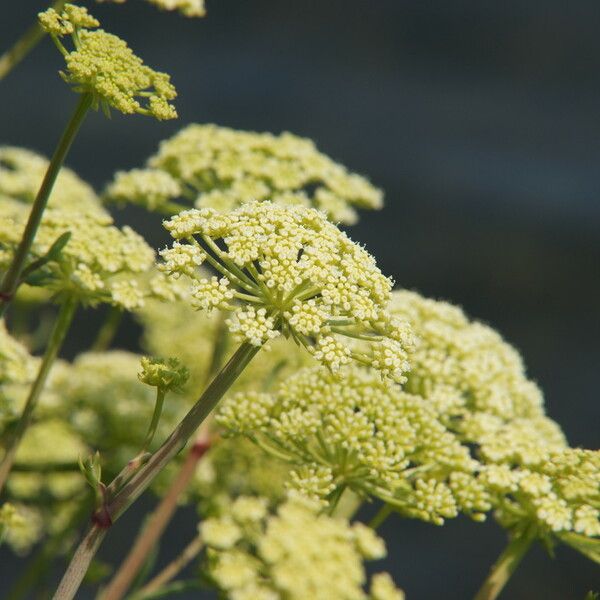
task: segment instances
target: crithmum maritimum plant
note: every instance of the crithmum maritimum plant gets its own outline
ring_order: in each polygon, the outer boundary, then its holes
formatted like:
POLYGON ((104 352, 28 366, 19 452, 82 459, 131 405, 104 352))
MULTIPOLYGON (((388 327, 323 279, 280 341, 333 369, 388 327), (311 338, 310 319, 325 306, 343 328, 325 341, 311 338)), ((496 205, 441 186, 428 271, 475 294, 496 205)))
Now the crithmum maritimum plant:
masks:
MULTIPOLYGON (((176 92, 167 75, 147 67, 119 37, 99 29, 99 21, 82 6, 57 1, 39 17, 40 24, 0 61, 1 78, 45 31, 65 62, 59 75, 81 98, 51 160, 23 148, 0 146, 0 471, 0 541, 19 555, 37 551, 8 597, 27 597, 58 563, 68 563, 54 597, 61 600, 75 597, 87 574, 101 600, 166 596, 205 585, 230 599, 402 600, 404 595, 387 572, 367 577, 363 562, 384 558, 387 518, 414 518, 439 526, 462 513, 480 523, 491 513, 510 539, 475 598, 491 600, 498 596, 530 546, 538 539, 548 548, 561 541, 600 563, 600 460, 598 451, 569 447, 559 426, 545 414, 542 392, 527 376, 521 356, 490 327, 469 320, 459 308, 400 289, 379 270, 375 258, 339 227, 357 222, 361 210, 382 209, 383 193, 370 182, 319 151, 311 141, 294 135, 239 131, 211 124, 190 124, 162 144, 142 168, 117 172, 100 195, 62 164, 89 108, 173 120, 176 92), (157 506, 113 574, 94 555, 124 512, 145 492, 156 496, 157 506), (129 204, 163 216, 172 244, 157 250, 129 226, 117 227, 106 206, 129 204), (178 554, 164 569, 151 574, 151 557, 178 505, 193 506, 198 514, 178 554), (77 311, 81 309, 104 311, 105 320, 96 337, 71 361, 60 356, 77 311), (138 353, 112 348, 121 317, 130 313, 144 331, 138 353), (369 523, 361 523, 360 507, 375 502, 379 510, 369 523), (184 575, 189 562, 196 562, 199 575, 184 575)), ((151 0, 157 7, 192 17, 204 16, 204 3, 198 0, 151 0)))

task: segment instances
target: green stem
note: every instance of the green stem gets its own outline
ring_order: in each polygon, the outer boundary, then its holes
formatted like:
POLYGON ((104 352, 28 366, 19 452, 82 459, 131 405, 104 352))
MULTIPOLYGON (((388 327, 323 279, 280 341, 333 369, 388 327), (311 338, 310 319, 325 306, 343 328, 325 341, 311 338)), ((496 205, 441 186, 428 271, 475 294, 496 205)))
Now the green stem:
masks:
POLYGON ((110 346, 115 336, 121 322, 123 315, 123 309, 116 307, 110 307, 107 316, 100 329, 95 340, 90 349, 93 352, 102 352, 107 350, 110 346))
POLYGON ((150 445, 155 435, 162 412, 165 396, 165 392, 162 388, 158 387, 157 392, 155 406, 150 425, 143 445, 142 452, 146 452, 150 445))
POLYGON ((198 400, 163 444, 108 503, 102 510, 102 520, 97 519, 84 538, 72 559, 55 595, 53 600, 71 600, 76 593, 91 561, 97 550, 107 530, 145 490, 160 472, 185 445, 188 440, 216 405, 256 354, 261 348, 245 342, 239 348, 206 389, 198 400))
POLYGON ((342 484, 337 487, 329 496, 329 506, 327 510, 327 514, 333 515, 342 495, 347 487, 342 484))
MULTIPOLYGON (((15 44, 0 57, 0 80, 7 76, 10 71, 20 63, 39 42, 43 39, 45 32, 36 20, 18 40, 15 44)), ((62 9, 67 0, 57 0, 51 4, 51 8, 55 9, 59 13, 62 9)))
POLYGON ((48 167, 42 183, 32 207, 22 238, 16 250, 13 260, 0 285, 0 318, 3 314, 16 292, 25 263, 38 229, 44 212, 57 177, 64 162, 65 158, 80 127, 92 103, 93 95, 89 93, 83 93, 75 110, 56 148, 48 167))
POLYGON ((4 456, 0 465, 0 492, 1 492, 12 467, 20 441, 30 422, 34 410, 45 385, 49 372, 61 348, 70 326, 79 301, 73 296, 69 296, 64 301, 61 307, 35 380, 30 391, 20 418, 6 445, 4 456))
POLYGON ((536 536, 536 532, 535 527, 531 525, 512 537, 505 549, 492 567, 490 573, 480 589, 473 600, 495 600, 499 595, 510 578, 518 566, 534 540, 536 536))
POLYGON ((384 504, 370 522, 369 522, 368 526, 375 530, 377 530, 383 523, 393 511, 393 507, 388 504, 384 504))

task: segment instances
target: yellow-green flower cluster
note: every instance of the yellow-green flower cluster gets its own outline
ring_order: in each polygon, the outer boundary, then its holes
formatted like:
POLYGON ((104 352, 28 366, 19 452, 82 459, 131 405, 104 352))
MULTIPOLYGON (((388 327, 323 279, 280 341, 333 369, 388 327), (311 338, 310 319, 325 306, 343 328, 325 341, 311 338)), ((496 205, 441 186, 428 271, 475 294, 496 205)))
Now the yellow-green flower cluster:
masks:
POLYGON ((240 131, 213 125, 194 125, 186 127, 172 138, 163 142, 157 154, 148 160, 148 168, 118 173, 106 192, 107 199, 121 203, 133 203, 167 214, 178 212, 176 200, 194 204, 198 208, 208 207, 223 212, 230 211, 247 202, 269 200, 278 204, 311 206, 325 212, 331 221, 351 224, 357 221, 356 208, 377 209, 382 206, 382 192, 373 186, 363 177, 349 172, 342 166, 318 151, 312 141, 287 133, 276 136, 271 134, 240 131))
POLYGON ((177 118, 176 110, 170 103, 177 95, 168 75, 154 70, 143 64, 123 40, 102 30, 94 30, 100 23, 82 7, 66 4, 61 14, 51 8, 39 14, 39 20, 42 27, 51 37, 66 61, 66 70, 60 75, 76 92, 93 94, 93 105, 101 106, 106 113, 112 107, 125 114, 135 113, 152 116, 160 120, 177 118), (75 49, 69 51, 63 44, 60 38, 70 35, 75 49))
MULTIPOLYGON (((9 146, 0 146, 0 215, 3 219, 2 209, 5 200, 9 199, 29 204, 33 203, 48 167, 49 162, 45 157, 26 149, 9 146)), ((70 169, 63 166, 58 176, 49 199, 49 207, 70 210, 87 214, 101 215, 105 213, 93 189, 70 169)))
POLYGON ((209 310, 216 308, 233 312, 227 326, 240 340, 259 346, 282 334, 308 349, 315 358, 335 373, 354 360, 372 367, 384 375, 402 383, 407 366, 406 351, 412 344, 410 329, 405 322, 391 318, 385 309, 390 297, 391 281, 381 273, 371 255, 352 241, 318 211, 301 206, 282 207, 269 202, 247 204, 226 215, 209 208, 186 211, 165 222, 165 226, 176 240, 172 246, 161 251, 163 271, 176 278, 182 275, 191 279, 192 306, 209 310), (197 268, 206 261, 220 275, 207 278, 197 268))
MULTIPOLYGON (((554 536, 600 562, 600 524, 598 520, 600 504, 600 452, 568 447, 560 427, 544 414, 542 394, 536 385, 527 379, 521 357, 497 332, 482 324, 469 321, 460 309, 445 303, 426 299, 412 292, 393 292, 392 313, 408 320, 414 329, 417 338, 416 347, 410 356, 411 369, 404 390, 422 395, 436 407, 441 419, 463 442, 474 445, 480 463, 476 479, 470 478, 467 487, 460 485, 461 490, 483 488, 488 502, 496 508, 496 517, 502 525, 514 530, 534 527, 538 536, 549 541, 554 536)), ((455 481, 464 475, 453 474, 455 481)))
POLYGON ((279 507, 275 515, 266 515, 265 504, 258 499, 240 498, 233 504, 230 515, 205 521, 200 526, 201 537, 208 548, 208 572, 213 581, 228 597, 238 600, 302 600, 309 598, 316 600, 400 600, 403 596, 386 575, 381 575, 373 582, 371 595, 362 590, 367 578, 362 561, 382 558, 385 554, 384 542, 371 530, 361 524, 350 525, 347 521, 319 514, 319 505, 294 494, 279 507))
MULTIPOLYGON (((205 0, 147 0, 149 3, 154 5, 163 10, 171 11, 176 10, 186 17, 202 17, 206 15, 205 0)), ((100 2, 108 1, 121 4, 127 0, 96 0, 100 2)))
MULTIPOLYGON (((32 275, 34 284, 41 285, 52 291, 75 295, 83 302, 91 304, 106 302, 131 310, 142 305, 146 296, 151 292, 141 285, 142 276, 154 265, 154 252, 139 235, 127 226, 120 229, 112 225, 112 219, 106 212, 89 214, 60 207, 46 210, 31 251, 32 259, 38 259, 46 255, 60 236, 69 232, 71 237, 59 254, 32 275)), ((1 204, 4 217, 0 226, 0 268, 6 268, 19 242, 29 209, 25 204, 5 199, 1 204)))
POLYGON ((480 457, 494 462, 517 458, 523 462, 538 461, 540 453, 562 448, 566 445, 559 427, 544 415, 543 398, 539 388, 528 379, 519 353, 491 328, 478 322, 471 322, 458 307, 426 298, 410 291, 396 291, 392 293, 391 313, 410 322, 417 340, 409 359, 411 368, 404 390, 421 395, 435 404, 448 427, 461 436, 464 441, 477 444, 480 457))
POLYGON ((553 535, 600 563, 600 451, 587 450, 576 448, 566 448, 548 454, 536 464, 512 466, 508 464, 485 466, 480 475, 480 479, 494 496, 497 518, 502 525, 510 529, 518 529, 528 525, 535 527, 539 537, 552 540, 553 535))
POLYGON ((436 409, 421 397, 408 394, 373 371, 357 367, 346 371, 343 378, 334 377, 326 370, 317 368, 303 370, 281 383, 275 393, 241 392, 224 400, 216 419, 230 434, 244 435, 275 456, 299 466, 292 472, 290 486, 313 498, 327 501, 336 497, 339 490, 348 487, 362 496, 375 496, 387 502, 405 515, 441 524, 446 517, 455 517, 459 509, 472 514, 488 511, 491 504, 481 485, 476 490, 474 477, 478 464, 469 456, 469 451, 440 421, 436 409))

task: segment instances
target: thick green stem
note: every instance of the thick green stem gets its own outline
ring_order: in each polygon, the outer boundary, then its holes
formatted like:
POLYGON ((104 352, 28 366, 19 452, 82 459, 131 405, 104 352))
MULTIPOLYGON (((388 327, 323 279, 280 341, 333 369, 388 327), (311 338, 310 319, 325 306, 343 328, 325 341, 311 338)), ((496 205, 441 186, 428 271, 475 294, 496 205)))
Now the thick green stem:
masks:
POLYGON ((74 296, 70 296, 65 299, 61 307, 35 380, 28 395, 22 414, 5 446, 5 453, 0 466, 0 492, 1 492, 10 472, 20 441, 30 422, 34 410, 45 385, 49 372, 61 348, 70 326, 78 304, 78 300, 74 296))
POLYGON ((32 207, 22 238, 16 251, 13 260, 0 285, 0 318, 12 299, 20 282, 20 278, 33 242, 40 224, 56 179, 64 162, 65 158, 80 127, 92 103, 93 97, 91 93, 83 93, 77 106, 60 140, 48 167, 42 183, 32 207))
POLYGON ((78 548, 63 578, 53 600, 71 600, 76 593, 91 561, 99 546, 108 527, 122 515, 126 510, 145 490, 160 472, 185 445, 188 440, 216 405, 256 354, 260 348, 244 342, 206 389, 199 399, 163 444, 108 503, 102 510, 95 522, 78 548))
POLYGON ((511 538, 507 546, 498 559, 492 567, 490 573, 480 589, 473 600, 495 600, 499 595, 529 549, 536 536, 536 532, 535 527, 529 526, 511 538))
MULTIPOLYGON (((0 57, 0 80, 7 76, 10 71, 20 63, 39 42, 43 39, 45 32, 36 20, 14 45, 0 57)), ((51 8, 55 9, 59 13, 62 9, 67 0, 56 0, 51 4, 51 8)))

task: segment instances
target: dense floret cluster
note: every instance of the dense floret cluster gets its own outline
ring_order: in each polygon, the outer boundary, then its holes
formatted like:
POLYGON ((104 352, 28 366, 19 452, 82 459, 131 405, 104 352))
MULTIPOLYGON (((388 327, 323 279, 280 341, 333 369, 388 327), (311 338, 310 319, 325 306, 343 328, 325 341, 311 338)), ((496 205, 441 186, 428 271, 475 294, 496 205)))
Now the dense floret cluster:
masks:
POLYGON ((345 168, 318 151, 312 141, 287 133, 276 136, 272 134, 238 131, 213 125, 190 125, 169 140, 162 143, 158 153, 149 159, 147 168, 118 173, 106 191, 106 198, 117 203, 132 203, 167 214, 178 212, 190 201, 197 208, 211 208, 221 212, 230 211, 247 202, 269 200, 278 204, 311 206, 325 212, 331 221, 351 224, 357 222, 356 208, 377 209, 382 207, 382 192, 361 176, 348 172, 345 168))
POLYGON ((379 575, 372 583, 371 594, 363 592, 366 577, 363 561, 381 559, 386 554, 384 542, 370 529, 360 524, 351 525, 343 519, 335 519, 319 513, 319 505, 293 494, 285 503, 281 504, 274 515, 267 515, 266 503, 259 498, 240 497, 232 506, 230 514, 220 518, 205 520, 200 527, 201 536, 208 549, 208 572, 216 584, 231 598, 262 600, 299 600, 307 598, 318 600, 401 600, 404 594, 394 586, 389 575, 379 575))
POLYGON ((94 105, 108 112, 111 107, 125 114, 135 113, 152 116, 159 120, 173 119, 177 117, 176 109, 169 103, 178 95, 167 74, 155 71, 143 63, 121 38, 101 30, 96 30, 100 23, 82 7, 67 3, 60 14, 52 8, 39 14, 39 20, 42 27, 51 37, 65 59, 67 69, 60 75, 76 92, 92 94, 94 105), (64 36, 71 36, 74 48, 70 52, 61 41, 64 36))
MULTIPOLYGON (((463 507, 464 487, 471 485, 477 465, 465 447, 441 423, 436 410, 422 398, 406 393, 374 372, 357 367, 347 371, 342 379, 334 377, 327 371, 318 367, 301 371, 281 384, 275 393, 242 392, 225 400, 216 420, 232 434, 242 434, 276 457, 301 466, 292 471, 291 486, 312 497, 327 502, 338 497, 340 491, 347 487, 363 496, 375 496, 389 503, 406 515, 441 524, 444 518, 456 516, 458 507, 463 507), (460 500, 455 502, 453 487, 460 500)), ((490 503, 482 492, 478 501, 470 506, 468 512, 489 511, 490 503)))
POLYGON ((372 367, 397 381, 403 381, 407 369, 406 350, 412 343, 411 331, 404 321, 392 319, 385 310, 390 295, 391 283, 378 269, 372 256, 350 239, 316 210, 299 206, 281 207, 269 202, 246 204, 227 215, 208 209, 185 211, 164 224, 176 241, 172 246, 162 251, 162 270, 175 278, 183 276, 191 279, 192 305, 199 309, 219 309, 234 312, 228 323, 230 331, 243 341, 259 346, 282 334, 308 349, 315 358, 335 372, 354 360, 372 367), (206 261, 220 274, 207 279, 197 268, 206 261))

